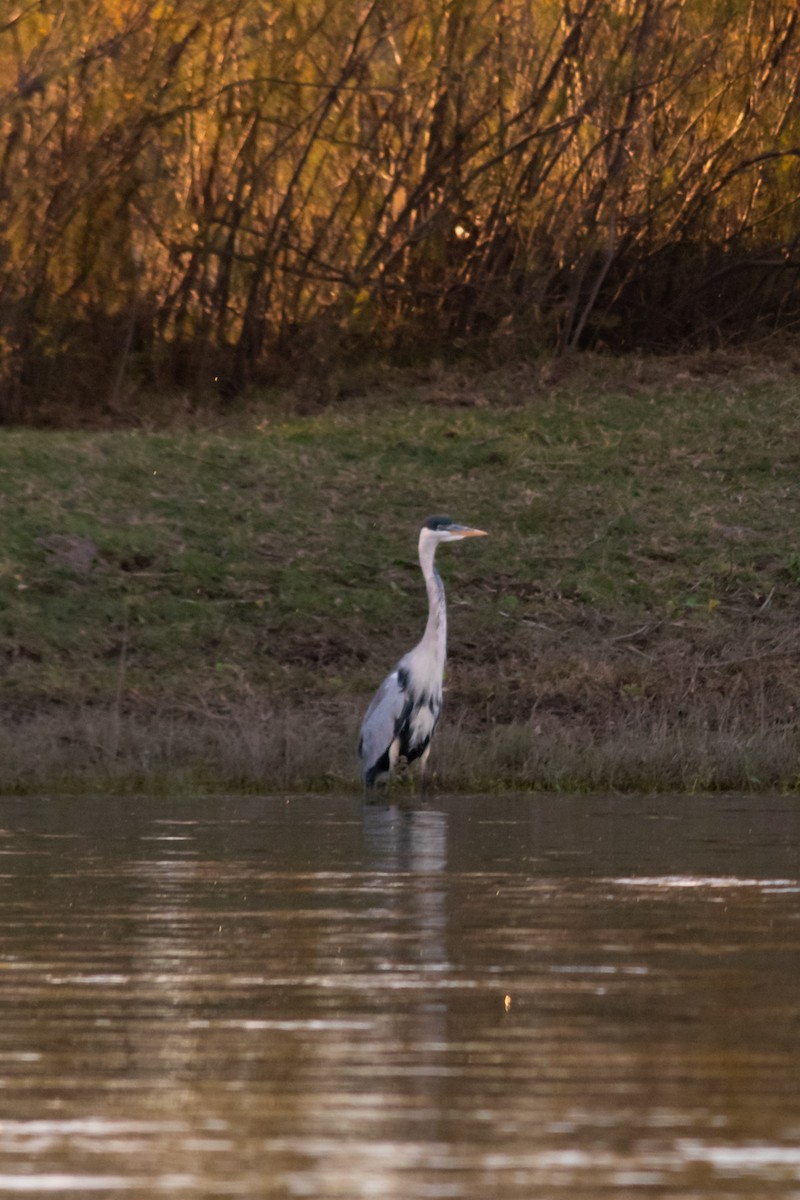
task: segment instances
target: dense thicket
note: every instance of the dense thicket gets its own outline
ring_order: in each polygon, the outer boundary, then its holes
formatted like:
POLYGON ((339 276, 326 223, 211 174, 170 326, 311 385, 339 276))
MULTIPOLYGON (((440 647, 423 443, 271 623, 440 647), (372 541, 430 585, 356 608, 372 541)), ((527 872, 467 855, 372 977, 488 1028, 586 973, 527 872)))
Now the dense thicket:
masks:
POLYGON ((170 0, 20 0, 0 22, 0 416, 20 419, 44 396, 120 405, 136 385, 237 386, 272 371, 301 369, 371 352, 417 354, 472 344, 490 355, 592 346, 662 348, 742 337, 791 325, 800 315, 798 201, 800 197, 800 31, 797 7, 778 0, 170 0))

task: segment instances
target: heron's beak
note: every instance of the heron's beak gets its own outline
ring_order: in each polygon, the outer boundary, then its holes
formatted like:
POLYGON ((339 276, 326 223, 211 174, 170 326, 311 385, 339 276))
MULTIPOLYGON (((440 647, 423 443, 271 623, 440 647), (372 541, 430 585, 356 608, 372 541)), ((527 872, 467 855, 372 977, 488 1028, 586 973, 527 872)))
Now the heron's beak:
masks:
POLYGON ((484 536, 488 536, 487 532, 479 529, 467 527, 461 527, 458 531, 461 537, 484 536))

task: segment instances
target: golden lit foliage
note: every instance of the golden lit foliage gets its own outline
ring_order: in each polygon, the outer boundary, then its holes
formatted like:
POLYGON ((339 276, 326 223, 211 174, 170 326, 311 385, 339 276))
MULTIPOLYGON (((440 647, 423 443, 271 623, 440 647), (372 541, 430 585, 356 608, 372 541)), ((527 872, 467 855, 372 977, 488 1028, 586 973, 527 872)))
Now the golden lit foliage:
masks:
POLYGON ((19 416, 28 396, 97 381, 117 401, 123 379, 202 384, 220 373, 237 386, 271 363, 330 359, 356 346, 417 351, 466 341, 495 352, 591 345, 665 345, 753 333, 797 318, 800 34, 797 10, 775 0, 577 0, 491 0, 475 6, 454 0, 266 3, 258 0, 46 0, 16 7, 0 26, 0 413, 19 416))

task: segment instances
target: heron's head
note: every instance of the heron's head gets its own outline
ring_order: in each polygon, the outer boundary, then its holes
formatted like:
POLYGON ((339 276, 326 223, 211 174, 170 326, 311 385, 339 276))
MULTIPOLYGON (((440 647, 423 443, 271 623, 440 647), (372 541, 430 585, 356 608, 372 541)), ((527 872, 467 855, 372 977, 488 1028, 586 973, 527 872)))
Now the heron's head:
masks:
POLYGON ((427 519, 421 531, 421 540, 431 541, 435 544, 442 542, 454 541, 469 537, 482 536, 487 536, 485 531, 457 523, 447 516, 435 515, 427 519))

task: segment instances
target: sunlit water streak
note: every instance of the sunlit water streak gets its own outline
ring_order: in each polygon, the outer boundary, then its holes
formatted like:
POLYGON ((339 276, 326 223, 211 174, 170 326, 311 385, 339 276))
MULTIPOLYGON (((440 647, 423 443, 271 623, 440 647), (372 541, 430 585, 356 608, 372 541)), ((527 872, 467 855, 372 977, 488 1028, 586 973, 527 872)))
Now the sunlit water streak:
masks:
POLYGON ((516 1200, 556 1197, 800 1198, 800 838, 800 807, 790 797, 438 798, 425 808, 367 807, 349 798, 176 800, 0 801, 0 1194, 51 1196, 338 1198, 495 1197, 516 1200))

